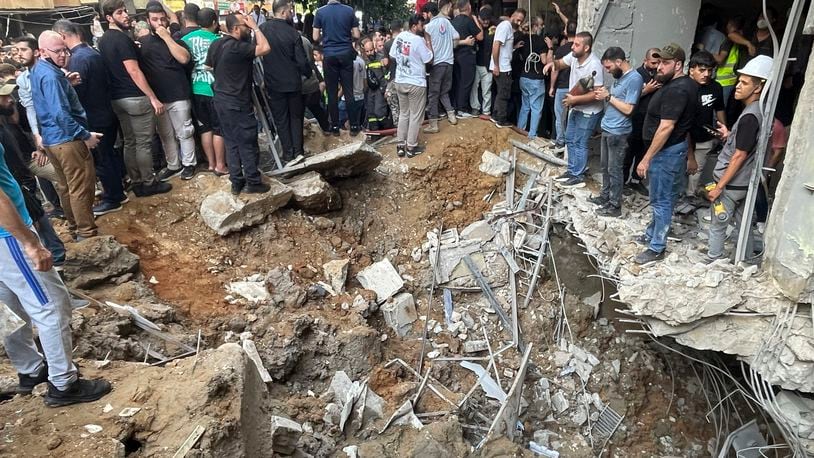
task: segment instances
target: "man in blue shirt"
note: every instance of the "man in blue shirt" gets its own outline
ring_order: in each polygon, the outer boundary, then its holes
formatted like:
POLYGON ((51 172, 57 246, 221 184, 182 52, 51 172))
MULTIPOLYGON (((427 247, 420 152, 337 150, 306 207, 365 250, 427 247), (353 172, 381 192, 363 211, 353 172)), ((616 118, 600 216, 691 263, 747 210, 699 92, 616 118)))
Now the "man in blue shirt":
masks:
POLYGON ((39 36, 40 60, 31 71, 30 81, 35 110, 37 114, 43 146, 57 173, 59 180, 58 185, 67 191, 68 199, 62 203, 70 230, 79 240, 96 235, 97 231, 92 210, 95 193, 96 174, 90 150, 98 145, 101 135, 88 131, 86 115, 77 95, 61 68, 65 66, 70 52, 61 36, 56 32, 48 30, 39 36))
POLYGON ((623 166, 628 147, 628 138, 632 130, 632 121, 631 116, 640 96, 643 85, 642 77, 638 72, 633 70, 622 49, 618 47, 609 47, 600 60, 605 70, 616 79, 610 91, 604 86, 594 91, 596 100, 605 101, 605 112, 601 124, 602 131, 601 142, 601 166, 603 179, 601 195, 588 199, 601 207, 596 211, 599 216, 621 217, 622 191, 624 180, 623 166))
POLYGON ((7 315, 12 312, 25 321, 24 325, 6 337, 2 342, 7 354, 18 373, 19 385, 16 392, 29 395, 37 384, 48 382, 48 389, 44 399, 47 406, 55 407, 98 400, 111 390, 111 384, 103 380, 85 380, 79 378, 77 369, 72 362, 71 320, 70 296, 66 287, 53 267, 51 254, 42 244, 32 228, 32 220, 26 208, 22 191, 8 169, 0 145, 0 266, 0 315, 7 315), (40 353, 33 339, 32 325, 37 327, 39 340, 44 354, 40 353))
POLYGON ((99 216, 121 210, 122 204, 127 201, 123 186, 123 175, 124 165, 122 156, 114 147, 119 127, 117 118, 112 109, 106 67, 102 55, 82 41, 82 32, 78 25, 68 20, 58 20, 52 28, 61 35, 71 54, 67 67, 68 71, 78 73, 81 81, 73 87, 86 113, 89 130, 103 134, 98 145, 92 150, 96 173, 102 185, 103 191, 100 204, 92 208, 94 215, 99 216))
MULTIPOLYGON (((317 10, 313 25, 313 38, 316 43, 322 38, 325 80, 328 97, 328 106, 332 132, 335 136, 339 136, 338 85, 342 84, 343 94, 353 94, 353 64, 357 54, 353 47, 353 40, 361 37, 354 11, 350 6, 344 5, 338 0, 329 0, 327 4, 317 10)), ((350 120, 359 120, 358 111, 360 107, 352 103, 348 107, 348 115, 350 120)), ((351 136, 357 135, 360 130, 360 125, 350 125, 351 136)))

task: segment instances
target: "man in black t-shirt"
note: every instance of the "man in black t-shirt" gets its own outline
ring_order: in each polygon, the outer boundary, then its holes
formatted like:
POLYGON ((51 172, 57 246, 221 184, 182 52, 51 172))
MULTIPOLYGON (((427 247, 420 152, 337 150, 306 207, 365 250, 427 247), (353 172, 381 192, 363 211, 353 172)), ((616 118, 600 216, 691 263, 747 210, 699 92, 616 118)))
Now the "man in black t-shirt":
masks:
POLYGON ((110 78, 109 86, 113 109, 120 123, 124 144, 124 159, 127 172, 133 184, 133 191, 137 198, 170 191, 172 186, 157 179, 153 171, 152 152, 152 141, 155 130, 155 116, 160 116, 165 109, 148 82, 139 64, 139 50, 126 32, 130 30, 131 22, 123 0, 103 0, 101 4, 101 9, 110 27, 99 40, 98 45, 100 53, 104 59, 110 78))
POLYGON ((479 16, 476 18, 479 26, 483 32, 482 41, 478 41, 476 48, 476 59, 475 76, 470 94, 470 99, 471 115, 476 116, 482 114, 486 116, 491 116, 492 92, 493 75, 489 70, 496 23, 495 25, 492 15, 492 9, 489 5, 481 7, 479 11, 479 16))
MULTIPOLYGON (((556 130, 555 147, 554 152, 561 153, 565 151, 566 111, 563 102, 569 90, 570 67, 559 71, 555 66, 552 72, 549 84, 549 96, 554 98, 555 130, 556 130)), ((569 22, 566 27, 567 40, 554 50, 553 59, 558 60, 562 59, 571 52, 571 48, 576 35, 576 22, 569 22)))
POLYGON ((518 117, 517 127, 528 132, 528 137, 531 141, 537 137, 545 100, 546 90, 545 77, 543 69, 550 59, 549 48, 544 37, 540 33, 542 29, 542 18, 536 17, 532 22, 532 33, 523 37, 523 44, 517 54, 518 60, 522 66, 520 73, 519 86, 521 93, 521 102, 518 117), (531 59, 532 54, 537 56, 531 59))
POLYGON ((697 111, 694 125, 690 132, 694 154, 688 154, 688 175, 686 189, 686 195, 691 196, 696 195, 700 190, 699 186, 710 182, 711 176, 711 167, 707 167, 708 161, 708 154, 716 148, 719 143, 718 139, 714 132, 718 122, 726 125, 725 107, 723 97, 723 90, 720 84, 712 79, 716 64, 714 57, 710 52, 702 50, 693 55, 689 64, 689 75, 699 86, 697 111))
POLYGON ((195 150, 194 127, 191 112, 191 90, 190 81, 185 67, 192 59, 186 47, 173 39, 168 29, 169 21, 167 14, 162 4, 154 0, 147 3, 146 8, 147 17, 151 33, 141 38, 141 56, 140 63, 147 80, 164 106, 164 112, 158 116, 158 131, 168 166, 157 175, 161 181, 166 181, 179 174, 184 181, 194 177, 197 163, 195 150))
POLYGON ((477 41, 470 45, 462 40, 454 50, 453 83, 454 87, 452 101, 458 117, 467 118, 471 117, 469 103, 475 77, 476 65, 476 45, 478 41, 482 41, 484 33, 478 24, 471 16, 471 6, 469 0, 458 0, 456 6, 458 13, 451 22, 461 38, 473 37, 477 41))
POLYGON ((652 55, 660 60, 655 79, 665 85, 651 98, 643 127, 643 139, 648 148, 637 169, 639 176, 649 179, 650 187, 649 194, 652 211, 652 219, 640 241, 649 247, 634 259, 637 264, 646 264, 662 259, 665 255, 667 236, 671 224, 676 194, 674 190, 676 180, 683 180, 682 176, 686 169, 688 144, 687 135, 693 124, 696 111, 698 86, 692 79, 685 75, 683 69, 686 58, 684 50, 677 44, 671 43, 652 55))
POLYGON ((648 191, 641 178, 635 170, 646 151, 646 147, 642 138, 642 131, 648 107, 653 94, 662 87, 662 83, 654 79, 658 68, 659 60, 652 55, 660 50, 656 48, 650 48, 646 52, 642 65, 636 69, 641 76, 644 83, 639 101, 634 110, 632 117, 632 123, 633 129, 629 138, 629 148, 625 158, 623 173, 626 179, 630 174, 630 179, 626 184, 636 191, 644 195, 648 195, 648 191))
POLYGON ((259 154, 257 123, 254 113, 251 93, 253 82, 253 62, 255 58, 270 53, 270 46, 265 36, 251 18, 240 13, 233 13, 224 17, 228 34, 213 42, 208 51, 205 65, 213 69, 214 80, 213 87, 214 96, 213 101, 221 127, 227 151, 227 164, 230 175, 232 195, 238 195, 244 191, 248 193, 266 193, 271 187, 263 182, 258 168, 259 154), (257 42, 252 44, 252 31, 257 42))

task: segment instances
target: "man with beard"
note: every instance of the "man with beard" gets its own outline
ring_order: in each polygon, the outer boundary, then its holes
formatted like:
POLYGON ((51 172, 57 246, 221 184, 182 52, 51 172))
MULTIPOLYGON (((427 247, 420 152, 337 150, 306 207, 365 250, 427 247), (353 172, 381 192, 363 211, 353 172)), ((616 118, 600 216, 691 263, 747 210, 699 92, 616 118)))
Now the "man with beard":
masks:
POLYGON ((477 116, 482 115, 487 116, 491 116, 492 99, 492 89, 493 75, 489 68, 490 66, 495 27, 493 23, 492 14, 492 8, 488 6, 484 6, 480 8, 477 18, 477 22, 479 26, 483 31, 483 39, 477 44, 475 74, 470 97, 471 116, 477 116))
POLYGON ((563 100, 563 105, 569 109, 565 140, 567 145, 568 161, 567 171, 555 179, 565 187, 585 187, 583 176, 587 168, 588 158, 588 143, 603 110, 603 103, 596 100, 593 90, 598 89, 603 85, 604 70, 600 61, 592 52, 593 36, 587 32, 576 33, 571 49, 571 53, 562 58, 546 65, 546 74, 553 67, 562 70, 570 67, 569 82, 570 91, 563 100), (581 87, 581 80, 593 77, 593 87, 585 88, 581 87))
POLYGON ((227 150, 227 165, 229 169, 232 195, 238 195, 244 191, 248 193, 266 193, 271 187, 263 182, 258 168, 259 156, 257 125, 252 101, 253 79, 253 63, 255 58, 264 56, 270 52, 270 45, 252 18, 239 13, 233 13, 226 16, 225 21, 228 34, 212 43, 208 52, 205 65, 213 69, 214 79, 213 89, 215 107, 224 136, 227 150), (256 43, 252 43, 252 31, 254 31, 256 43))
MULTIPOLYGON (((694 154, 688 154, 686 196, 695 196, 700 190, 699 183, 707 184, 711 178, 710 167, 706 167, 708 154, 716 148, 719 142, 717 137, 713 132, 718 123, 726 125, 725 107, 723 97, 723 90, 720 84, 712 79, 716 64, 714 57, 710 52, 702 50, 692 56, 689 63, 689 75, 698 85, 698 110, 691 133, 694 154)), ((683 188, 676 191, 683 195, 683 188)))
POLYGON ((42 33, 39 38, 39 44, 42 51, 39 62, 31 71, 30 80, 33 100, 41 130, 42 143, 50 160, 53 164, 59 179, 57 185, 64 188, 67 199, 62 203, 70 230, 78 241, 98 234, 92 209, 95 195, 96 174, 90 151, 98 145, 101 134, 88 131, 86 114, 74 90, 62 70, 66 63, 70 51, 59 34, 50 30, 42 33))
POLYGON ((628 145, 628 137, 632 129, 631 116, 640 95, 643 84, 641 75, 632 68, 621 48, 611 47, 606 50, 601 60, 606 71, 612 75, 615 81, 610 91, 604 86, 595 91, 596 99, 606 102, 605 113, 601 122, 602 135, 601 140, 601 165, 603 176, 602 188, 599 196, 589 199, 600 207, 596 214, 602 216, 617 217, 621 216, 623 178, 623 165, 628 145))
POLYGON ((132 25, 123 0, 102 0, 101 5, 102 12, 109 24, 109 28, 98 41, 98 47, 108 70, 112 103, 113 109, 120 123, 124 145, 124 160, 127 171, 133 185, 133 192, 138 197, 142 197, 169 192, 172 186, 157 179, 153 171, 152 150, 152 141, 155 130, 155 116, 160 116, 165 109, 148 82, 139 64, 139 50, 127 33, 132 25))
POLYGON ((299 34, 293 27, 293 12, 290 0, 275 0, 272 6, 273 18, 261 25, 260 29, 271 47, 271 51, 262 58, 264 70, 265 84, 268 94, 271 113, 282 147, 282 159, 285 164, 303 153, 303 131, 304 109, 302 90, 303 79, 311 76, 312 71, 299 34))
POLYGON ((495 31, 491 53, 490 71, 492 72, 497 89, 492 120, 498 128, 511 127, 508 117, 508 104, 511 97, 512 81, 512 57, 514 49, 514 33, 525 19, 526 11, 519 7, 511 15, 509 20, 501 22, 497 27, 495 31))
POLYGON ((192 57, 186 47, 173 39, 168 29, 169 23, 167 12, 162 4, 153 0, 146 4, 147 18, 151 33, 141 39, 141 56, 140 63, 148 82, 165 109, 158 117, 158 132, 165 155, 167 167, 158 174, 159 180, 166 181, 179 174, 184 181, 194 177, 197 165, 193 123, 191 112, 191 89, 186 67, 192 57))
POLYGON ((676 180, 681 180, 686 166, 688 145, 687 134, 693 124, 696 111, 698 86, 695 82, 684 74, 683 69, 686 58, 684 50, 677 44, 671 43, 652 55, 660 61, 655 79, 664 85, 653 97, 649 105, 643 128, 643 139, 648 148, 637 168, 637 173, 644 178, 649 178, 650 187, 649 194, 652 211, 652 219, 643 235, 638 238, 639 242, 649 247, 634 259, 637 264, 647 264, 661 259, 665 256, 667 236, 671 224, 676 195, 674 191, 676 180))
POLYGON ((651 97, 663 85, 654 78, 660 61, 654 57, 654 53, 659 52, 658 48, 651 48, 646 51, 645 59, 637 70, 644 82, 639 101, 634 110, 632 118, 632 131, 629 137, 629 148, 625 158, 623 171, 626 179, 630 176, 628 183, 632 189, 644 195, 648 195, 648 191, 641 178, 635 170, 645 152, 645 147, 642 137, 642 129, 651 97))

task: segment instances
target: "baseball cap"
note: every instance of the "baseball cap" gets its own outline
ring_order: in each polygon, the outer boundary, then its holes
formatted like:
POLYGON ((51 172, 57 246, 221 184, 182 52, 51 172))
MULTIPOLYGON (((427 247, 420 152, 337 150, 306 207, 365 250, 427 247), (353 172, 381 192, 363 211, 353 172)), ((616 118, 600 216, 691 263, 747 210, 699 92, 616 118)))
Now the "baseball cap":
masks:
POLYGON ((0 86, 0 96, 7 96, 12 94, 17 87, 15 79, 9 79, 0 86))
POLYGON ((673 60, 686 61, 686 54, 682 47, 675 43, 670 43, 651 55, 656 58, 668 60, 673 60))

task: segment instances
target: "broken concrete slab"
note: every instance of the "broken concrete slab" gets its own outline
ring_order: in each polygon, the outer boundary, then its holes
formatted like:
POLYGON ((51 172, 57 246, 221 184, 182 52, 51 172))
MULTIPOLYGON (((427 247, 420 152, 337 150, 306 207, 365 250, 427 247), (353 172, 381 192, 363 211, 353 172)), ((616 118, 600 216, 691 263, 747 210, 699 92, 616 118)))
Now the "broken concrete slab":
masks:
POLYGON ((259 303, 268 301, 271 297, 264 281, 235 281, 226 285, 226 290, 232 294, 238 295, 253 303, 259 303))
POLYGON ((387 324, 401 337, 407 334, 411 328, 411 324, 418 319, 413 295, 409 293, 402 293, 395 296, 381 307, 382 313, 387 324))
POLYGON ((271 294, 271 299, 276 305, 289 307, 302 305, 307 300, 307 294, 306 290, 296 284, 294 281, 290 271, 284 267, 278 267, 271 270, 266 277, 265 283, 268 290, 271 294))
POLYGON ((295 452, 297 443, 303 432, 301 425, 285 417, 273 416, 271 419, 271 445, 273 450, 278 453, 285 455, 291 455, 295 452))
POLYGON ((229 192, 221 190, 205 197, 201 204, 200 211, 203 222, 218 234, 222 236, 260 224, 272 213, 288 203, 293 193, 292 189, 276 180, 271 179, 267 181, 271 187, 270 191, 262 194, 245 194, 236 197, 229 192))
POLYGON ((478 220, 469 225, 460 232, 460 238, 467 240, 479 240, 483 242, 491 241, 494 238, 495 234, 494 230, 488 222, 483 220, 478 220))
POLYGON ((350 259, 344 259, 342 260, 333 260, 323 264, 323 272, 328 283, 336 294, 342 294, 345 289, 345 284, 347 277, 350 259))
POLYGON ((293 193, 290 203, 297 208, 301 209, 308 213, 315 214, 319 214, 341 209, 342 205, 341 197, 337 190, 332 186, 317 172, 312 171, 297 176, 285 181, 285 184, 291 188, 293 193))
POLYGON ((64 265, 64 274, 70 287, 75 288, 87 288, 92 287, 119 276, 137 272, 139 267, 139 257, 132 253, 124 246, 118 242, 111 236, 99 236, 89 238, 69 245, 68 256, 64 265))
POLYGON ((507 174, 511 169, 511 162, 487 150, 482 154, 481 161, 479 168, 481 172, 494 177, 501 177, 507 174))
POLYGON ((488 350, 488 342, 485 340, 469 340, 463 343, 463 352, 468 354, 475 353, 488 350))
POLYGON ((377 301, 380 303, 391 297, 403 287, 404 283, 402 278, 398 273, 389 260, 386 258, 369 266, 361 271, 357 275, 357 279, 364 288, 373 291, 377 294, 377 301))
POLYGON ((371 173, 381 162, 384 157, 371 146, 362 142, 358 142, 321 153, 307 158, 302 162, 292 167, 288 167, 270 172, 271 176, 289 177, 311 171, 317 171, 327 180, 351 177, 371 173))

